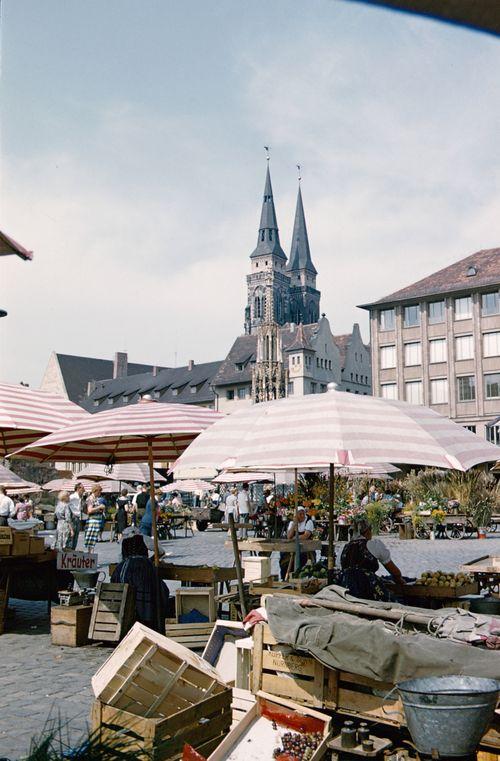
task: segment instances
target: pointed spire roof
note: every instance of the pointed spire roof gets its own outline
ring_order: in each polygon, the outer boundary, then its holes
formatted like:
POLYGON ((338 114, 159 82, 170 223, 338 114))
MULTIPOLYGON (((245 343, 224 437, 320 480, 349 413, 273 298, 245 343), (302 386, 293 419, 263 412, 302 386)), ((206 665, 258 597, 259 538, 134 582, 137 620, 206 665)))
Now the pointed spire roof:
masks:
POLYGON ((286 260, 287 258, 280 245, 279 234, 276 215, 274 204, 272 187, 268 163, 266 174, 263 202, 260 221, 257 245, 250 258, 265 255, 273 255, 286 260))
POLYGON ((300 184, 299 185, 296 209, 289 263, 288 266, 288 271, 306 270, 311 273, 316 275, 317 271, 312 262, 307 231, 300 184))
POLYGON ((297 328, 296 334, 292 343, 287 349, 286 351, 289 352, 304 350, 311 350, 310 344, 305 334, 304 328, 302 323, 300 323, 297 328))

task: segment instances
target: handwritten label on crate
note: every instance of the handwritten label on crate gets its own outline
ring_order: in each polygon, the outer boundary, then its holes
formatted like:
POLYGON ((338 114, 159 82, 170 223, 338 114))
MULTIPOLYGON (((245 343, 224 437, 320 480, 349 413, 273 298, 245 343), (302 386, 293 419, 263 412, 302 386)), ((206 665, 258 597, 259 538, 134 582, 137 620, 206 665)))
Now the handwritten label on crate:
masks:
POLYGON ((4 526, 0 528, 0 545, 8 545, 12 544, 13 536, 12 528, 4 526))
POLYGON ((312 659, 274 651, 268 651, 264 653, 263 664, 265 669, 273 669, 279 672, 287 672, 307 676, 313 675, 314 671, 314 663, 312 659))
POLYGON ((57 570, 84 571, 96 571, 98 556, 96 553, 86 553, 78 551, 59 551, 57 557, 57 570))

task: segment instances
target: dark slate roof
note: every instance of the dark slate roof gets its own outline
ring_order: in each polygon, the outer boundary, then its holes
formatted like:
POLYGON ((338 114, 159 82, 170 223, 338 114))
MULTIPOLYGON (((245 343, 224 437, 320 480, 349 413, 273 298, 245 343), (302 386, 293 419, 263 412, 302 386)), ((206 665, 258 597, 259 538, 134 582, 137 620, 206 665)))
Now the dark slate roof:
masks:
POLYGON ((303 324, 300 324, 295 332, 295 337, 293 341, 285 350, 285 351, 289 352, 305 350, 311 350, 311 346, 306 336, 303 324))
POLYGON ((266 255, 273 255, 286 260, 286 256, 280 245, 279 234, 273 196, 269 167, 267 166, 266 178, 257 245, 250 258, 266 255))
POLYGON ((333 337, 334 341, 338 348, 340 353, 340 363, 341 369, 345 368, 347 352, 349 343, 352 337, 352 333, 348 334, 344 334, 333 337))
POLYGON ((212 389, 213 378, 220 366, 221 361, 206 363, 194 364, 191 369, 187 366, 176 368, 166 368, 161 370, 155 375, 149 372, 132 375, 122 378, 104 381, 99 383, 91 395, 86 398, 80 405, 91 413, 114 407, 121 407, 135 401, 144 394, 148 393, 161 402, 168 402, 192 404, 206 404, 214 401, 215 395, 212 389), (113 400, 112 405, 108 404, 108 398, 113 400))
MULTIPOLYGON (((214 386, 246 384, 252 381, 252 368, 256 360, 257 344, 257 335, 241 335, 235 341, 226 359, 222 362, 219 370, 212 381, 214 386)), ((307 325, 293 325, 287 323, 280 328, 281 332, 282 349, 285 354, 285 365, 286 363, 286 353, 297 341, 297 335, 302 332, 304 341, 311 350, 310 340, 316 331, 318 324, 314 323, 307 325)))
MULTIPOLYGON (((114 364, 112 360, 108 360, 56 353, 56 355, 69 399, 78 404, 86 395, 89 381, 99 381, 112 378, 114 364)), ((153 371, 153 366, 128 362, 128 375, 135 375, 141 373, 153 371)))
POLYGON ((500 247, 477 252, 421 280, 376 301, 361 306, 361 308, 369 309, 374 306, 404 301, 409 301, 436 295, 459 292, 465 292, 475 289, 500 285, 500 247), (468 275, 470 268, 475 268, 476 274, 472 276, 468 275))
POLYGON ((305 270, 314 274, 318 273, 312 262, 309 244, 301 191, 299 186, 291 247, 289 263, 287 269, 290 271, 305 270))

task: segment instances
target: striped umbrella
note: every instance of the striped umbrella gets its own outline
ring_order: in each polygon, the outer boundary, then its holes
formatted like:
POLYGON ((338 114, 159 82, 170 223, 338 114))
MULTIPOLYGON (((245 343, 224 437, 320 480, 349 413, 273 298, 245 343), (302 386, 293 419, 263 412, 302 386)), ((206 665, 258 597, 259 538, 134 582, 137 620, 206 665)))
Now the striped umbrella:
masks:
MULTIPOLYGON (((97 481, 107 480, 111 477, 117 481, 122 481, 144 483, 148 483, 150 477, 148 463, 133 463, 117 464, 111 467, 111 468, 99 463, 85 466, 78 475, 85 479, 97 481)), ((154 475, 155 482, 167 481, 165 477, 155 470, 154 475)))
POLYGON ((161 488, 161 491, 167 494, 178 491, 188 493, 202 491, 212 491, 215 487, 208 482, 201 480, 193 480, 187 479, 182 481, 175 481, 161 488))
POLYGON ((213 467, 221 470, 230 458, 234 458, 232 467, 242 469, 271 470, 290 469, 329 468, 330 474, 328 573, 329 581, 333 581, 334 563, 333 540, 334 466, 368 466, 384 462, 426 465, 441 468, 452 468, 464 471, 479 463, 497 460, 498 448, 430 409, 401 402, 338 392, 331 383, 328 393, 287 398, 243 408, 217 423, 197 439, 176 462, 175 468, 213 467))
MULTIPOLYGON (((223 416, 210 409, 192 405, 160 403, 144 396, 138 403, 114 410, 94 414, 38 441, 17 452, 16 456, 42 461, 53 460, 59 458, 69 462, 99 462, 110 466, 119 463, 142 462, 147 458, 150 476, 150 499, 154 504, 154 461, 171 461, 177 458, 192 441, 204 430, 223 416)), ((155 551, 155 563, 159 561, 158 543, 156 525, 156 511, 152 509, 153 536, 155 551)))
MULTIPOLYGON (((73 492, 77 483, 81 484, 85 489, 86 491, 90 491, 97 482, 86 479, 83 479, 75 477, 70 479, 54 479, 46 483, 43 487, 44 490, 53 492, 64 491, 73 492)), ((115 480, 104 480, 99 482, 99 486, 101 486, 102 492, 107 494, 112 493, 119 493, 124 488, 132 488, 126 483, 115 480)))
POLYGON ((237 472, 224 471, 212 480, 212 484, 223 484, 246 483, 263 482, 267 481, 274 482, 274 473, 254 472, 250 471, 235 471, 237 472))
POLYGON ((0 464, 0 485, 10 490, 15 490, 16 493, 28 493, 28 491, 33 492, 39 491, 41 487, 33 482, 27 481, 5 466, 0 464))
POLYGON ((33 257, 33 252, 28 250, 18 243, 4 232, 0 230, 0 256, 11 255, 16 255, 25 260, 31 260, 33 257))
POLYGON ((0 456, 5 456, 37 440, 41 435, 55 431, 71 423, 93 417, 77 405, 58 395, 33 389, 20 385, 15 385, 0 383, 0 456))

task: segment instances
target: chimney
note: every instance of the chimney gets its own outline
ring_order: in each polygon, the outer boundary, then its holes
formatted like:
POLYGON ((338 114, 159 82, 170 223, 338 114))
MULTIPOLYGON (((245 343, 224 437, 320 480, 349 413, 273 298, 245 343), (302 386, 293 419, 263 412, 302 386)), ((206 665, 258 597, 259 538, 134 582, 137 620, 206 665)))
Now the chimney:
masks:
POLYGON ((158 367, 156 366, 154 366, 152 372, 153 377, 156 377, 158 374, 158 367))
POLYGON ((127 352, 116 352, 114 358, 113 375, 113 379, 127 377, 128 373, 128 357, 127 352))
POLYGON ((188 371, 192 371, 194 367, 194 362, 193 360, 189 360, 188 363, 188 371))

